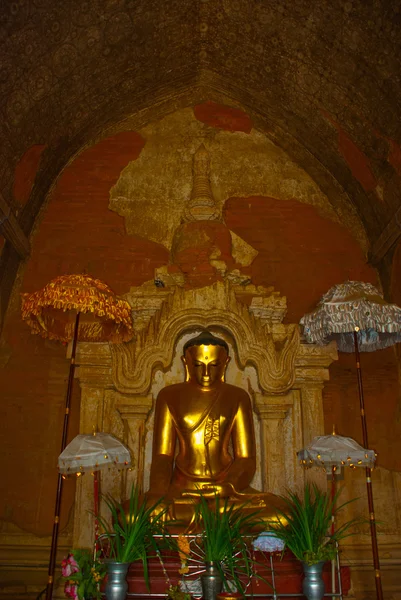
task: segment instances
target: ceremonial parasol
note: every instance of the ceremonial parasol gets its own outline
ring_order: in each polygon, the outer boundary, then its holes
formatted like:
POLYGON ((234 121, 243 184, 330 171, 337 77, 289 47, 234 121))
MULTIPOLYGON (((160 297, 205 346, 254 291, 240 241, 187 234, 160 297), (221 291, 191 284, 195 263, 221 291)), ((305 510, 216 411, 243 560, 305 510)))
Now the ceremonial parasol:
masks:
POLYGON ((342 466, 347 466, 354 468, 363 466, 373 468, 376 458, 375 451, 364 448, 351 438, 338 435, 334 432, 330 435, 320 436, 315 437, 309 445, 297 453, 300 464, 307 468, 316 467, 323 467, 327 472, 331 472, 342 466))
MULTIPOLYGON (((384 300, 382 295, 372 284, 355 281, 348 281, 331 288, 322 298, 315 310, 301 319, 307 341, 311 343, 325 344, 332 340, 336 340, 339 350, 345 352, 355 352, 363 441, 365 448, 369 447, 360 358, 360 351, 365 352, 373 351, 393 345, 401 340, 401 308, 393 304, 389 304, 384 300)), ((371 467, 366 465, 366 476, 367 492, 370 515, 370 523, 377 598, 381 600, 383 597, 374 510, 371 474, 371 467)))
MULTIPOLYGON (((124 300, 117 298, 106 284, 85 274, 59 276, 47 284, 42 290, 29 294, 22 294, 22 317, 28 324, 33 332, 47 338, 61 341, 65 343, 72 341, 72 350, 66 397, 61 452, 65 449, 66 445, 75 363, 77 341, 110 342, 116 343, 130 340, 133 335, 133 329, 130 305, 124 300)), ((53 587, 63 480, 59 472, 56 496, 55 511, 46 594, 46 600, 51 600, 53 587)))
POLYGON ((60 276, 48 283, 42 290, 29 294, 22 294, 22 317, 30 327, 32 332, 40 335, 45 338, 61 341, 67 343, 75 339, 74 332, 78 315, 81 315, 79 322, 77 339, 82 342, 108 342, 119 343, 133 339, 133 329, 130 305, 124 300, 118 298, 106 284, 85 274, 60 276))
POLYGON ((94 431, 94 434, 79 434, 69 443, 60 455, 58 459, 58 466, 59 472, 62 476, 75 474, 79 476, 87 472, 91 472, 94 476, 94 506, 95 528, 95 547, 97 550, 98 530, 99 498, 99 482, 97 474, 100 470, 113 466, 118 469, 123 469, 130 468, 131 464, 131 458, 129 450, 116 438, 112 435, 107 433, 94 431))

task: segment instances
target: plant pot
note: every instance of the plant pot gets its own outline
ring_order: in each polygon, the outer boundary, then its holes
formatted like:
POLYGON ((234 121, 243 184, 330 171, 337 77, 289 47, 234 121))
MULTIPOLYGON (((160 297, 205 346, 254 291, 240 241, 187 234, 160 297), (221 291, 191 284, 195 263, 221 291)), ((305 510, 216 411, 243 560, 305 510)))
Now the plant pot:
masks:
POLYGON ((107 580, 104 591, 107 600, 125 600, 128 589, 128 584, 126 580, 128 569, 131 563, 124 563, 109 560, 105 561, 107 572, 107 580))
POLYGON ((206 571, 201 577, 201 581, 203 597, 203 600, 216 600, 217 594, 221 592, 223 583, 219 570, 215 562, 205 562, 206 571))
POLYGON ((309 600, 320 600, 323 598, 325 591, 325 586, 324 582, 322 578, 322 570, 325 563, 326 562, 322 561, 312 565, 307 565, 306 563, 302 563, 305 577, 303 581, 302 587, 303 593, 307 598, 309 600))

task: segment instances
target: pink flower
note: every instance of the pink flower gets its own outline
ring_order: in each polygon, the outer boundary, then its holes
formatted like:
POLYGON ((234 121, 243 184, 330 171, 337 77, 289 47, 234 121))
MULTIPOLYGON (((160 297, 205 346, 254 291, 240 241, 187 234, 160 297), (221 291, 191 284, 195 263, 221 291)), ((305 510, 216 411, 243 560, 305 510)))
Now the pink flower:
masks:
POLYGON ((67 582, 65 586, 64 591, 65 595, 69 598, 73 598, 71 599, 76 600, 78 599, 78 594, 77 589, 78 591, 78 586, 74 584, 70 584, 67 582))
POLYGON ((63 577, 67 577, 71 575, 72 571, 71 570, 71 565, 64 559, 61 564, 62 568, 62 575, 63 577))
POLYGON ((72 554, 70 554, 64 559, 63 559, 61 564, 62 568, 62 574, 64 577, 68 577, 74 573, 79 572, 80 570, 79 566, 72 554))

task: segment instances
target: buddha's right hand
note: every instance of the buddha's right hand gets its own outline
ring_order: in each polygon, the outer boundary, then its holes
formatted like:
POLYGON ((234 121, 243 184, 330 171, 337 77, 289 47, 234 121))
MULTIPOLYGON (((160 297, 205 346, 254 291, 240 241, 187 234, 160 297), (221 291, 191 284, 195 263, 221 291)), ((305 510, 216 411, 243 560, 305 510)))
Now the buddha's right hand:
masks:
POLYGON ((195 490, 187 490, 183 491, 182 496, 187 497, 197 498, 201 495, 206 498, 214 498, 216 495, 222 497, 232 497, 236 496, 236 492, 233 484, 229 483, 224 483, 222 484, 205 484, 201 485, 195 490))

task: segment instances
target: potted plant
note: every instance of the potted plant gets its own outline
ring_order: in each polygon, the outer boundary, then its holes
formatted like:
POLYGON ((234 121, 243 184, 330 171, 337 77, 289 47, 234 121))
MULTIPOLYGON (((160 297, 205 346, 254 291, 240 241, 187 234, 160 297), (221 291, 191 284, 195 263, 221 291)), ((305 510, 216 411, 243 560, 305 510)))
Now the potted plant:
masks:
POLYGON ((197 542, 199 548, 205 562, 206 572, 201 578, 203 590, 203 599, 208 600, 213 600, 223 587, 229 592, 232 591, 232 583, 240 594, 244 594, 244 580, 249 582, 254 572, 253 568, 254 562, 249 547, 250 540, 265 527, 259 515, 260 510, 250 511, 245 504, 237 507, 226 499, 222 501, 217 494, 213 500, 209 502, 200 492, 198 504, 194 506, 196 523, 200 531, 197 542))
POLYGON ((145 582, 149 590, 148 558, 153 550, 160 557, 159 545, 164 544, 169 548, 169 538, 164 525, 164 519, 167 509, 163 506, 162 498, 152 505, 148 505, 146 498, 140 495, 138 488, 133 484, 127 511, 123 504, 119 503, 109 496, 104 498, 111 514, 111 526, 102 518, 98 518, 104 530, 103 536, 109 540, 109 557, 106 562, 108 579, 105 590, 106 598, 120 598, 124 599, 128 588, 126 577, 130 563, 138 560, 142 562, 145 582))
POLYGON ((303 565, 305 576, 303 587, 304 594, 309 598, 316 600, 324 595, 324 583, 321 577, 322 568, 325 562, 334 559, 339 541, 356 533, 351 529, 364 521, 360 518, 356 518, 346 521, 331 531, 332 519, 353 499, 336 507, 337 501, 340 490, 332 497, 330 493, 322 491, 315 484, 311 488, 308 484, 304 486, 303 498, 293 492, 288 492, 288 496, 281 496, 287 507, 286 511, 279 514, 279 519, 274 528, 274 535, 283 541, 285 545, 303 565))

